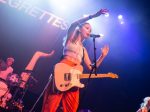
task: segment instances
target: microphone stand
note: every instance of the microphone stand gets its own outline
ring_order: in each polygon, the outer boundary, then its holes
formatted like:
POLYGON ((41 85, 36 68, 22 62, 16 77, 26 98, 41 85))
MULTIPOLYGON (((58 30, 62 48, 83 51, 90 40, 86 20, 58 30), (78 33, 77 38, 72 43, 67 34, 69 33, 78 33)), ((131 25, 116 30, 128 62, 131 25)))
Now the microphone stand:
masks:
POLYGON ((96 51, 95 40, 96 36, 94 37, 93 38, 93 43, 94 55, 94 59, 92 64, 90 65, 92 68, 90 71, 90 76, 89 74, 88 80, 85 87, 85 91, 84 89, 81 99, 82 97, 81 102, 85 99, 84 98, 85 94, 88 87, 88 85, 90 81, 92 73, 94 72, 95 75, 97 75, 97 70, 96 57, 96 51))
POLYGON ((45 91, 49 85, 52 79, 52 74, 51 74, 47 83, 42 92, 32 107, 29 112, 35 112, 34 109, 37 104, 38 103, 40 99, 43 95, 45 91))
POLYGON ((94 55, 94 59, 92 64, 90 65, 92 68, 90 72, 90 74, 88 78, 88 80, 86 84, 88 87, 88 84, 90 80, 92 73, 94 72, 95 75, 97 75, 97 70, 96 57, 96 50, 95 41, 95 37, 93 37, 93 43, 94 55))

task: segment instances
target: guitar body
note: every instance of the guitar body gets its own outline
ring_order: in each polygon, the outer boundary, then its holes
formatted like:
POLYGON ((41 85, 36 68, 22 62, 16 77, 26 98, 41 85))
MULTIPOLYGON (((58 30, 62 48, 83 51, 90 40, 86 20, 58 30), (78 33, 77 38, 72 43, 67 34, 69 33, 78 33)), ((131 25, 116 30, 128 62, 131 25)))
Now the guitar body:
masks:
MULTIPOLYGON (((54 72, 54 77, 56 88, 60 91, 66 91, 72 88, 72 87, 76 87, 83 88, 84 86, 85 85, 81 83, 80 80, 80 79, 89 78, 89 75, 90 74, 82 74, 83 70, 83 67, 80 65, 79 65, 72 67, 64 63, 58 63, 55 65, 54 72)), ((91 74, 91 77, 90 78, 118 78, 118 75, 116 74, 110 73, 106 73, 108 74, 100 74, 94 75, 96 74, 91 74)))
POLYGON ((72 87, 76 87, 83 88, 84 86, 84 84, 81 84, 80 81, 80 73, 81 75, 83 71, 83 67, 80 65, 78 65, 74 67, 72 67, 64 63, 58 63, 55 65, 54 72, 54 77, 56 88, 61 91, 66 91, 72 88, 72 87))

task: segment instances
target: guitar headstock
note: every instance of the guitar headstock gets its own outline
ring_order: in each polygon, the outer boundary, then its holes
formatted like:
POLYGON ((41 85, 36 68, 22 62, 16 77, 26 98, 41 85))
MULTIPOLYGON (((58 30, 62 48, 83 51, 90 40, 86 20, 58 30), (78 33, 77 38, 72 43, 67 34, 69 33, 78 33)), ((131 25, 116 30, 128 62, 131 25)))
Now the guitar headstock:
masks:
POLYGON ((118 78, 118 75, 111 72, 108 73, 109 77, 114 78, 118 78))

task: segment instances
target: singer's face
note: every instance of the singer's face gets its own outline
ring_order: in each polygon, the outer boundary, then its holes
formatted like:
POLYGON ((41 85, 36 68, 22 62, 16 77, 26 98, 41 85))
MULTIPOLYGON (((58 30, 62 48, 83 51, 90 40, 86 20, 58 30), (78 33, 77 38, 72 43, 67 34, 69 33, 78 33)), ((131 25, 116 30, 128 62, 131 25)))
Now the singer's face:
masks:
POLYGON ((88 23, 87 23, 83 25, 80 30, 81 32, 82 38, 84 39, 88 38, 91 32, 91 25, 88 23))

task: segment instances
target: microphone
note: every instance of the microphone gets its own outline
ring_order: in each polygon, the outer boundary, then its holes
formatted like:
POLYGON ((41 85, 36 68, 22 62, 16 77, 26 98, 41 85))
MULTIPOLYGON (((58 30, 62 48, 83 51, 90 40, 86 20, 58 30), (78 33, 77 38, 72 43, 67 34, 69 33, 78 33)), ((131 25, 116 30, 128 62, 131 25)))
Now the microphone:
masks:
POLYGON ((90 34, 90 37, 95 38, 99 38, 105 36, 101 34, 100 35, 96 34, 95 34, 90 34))

